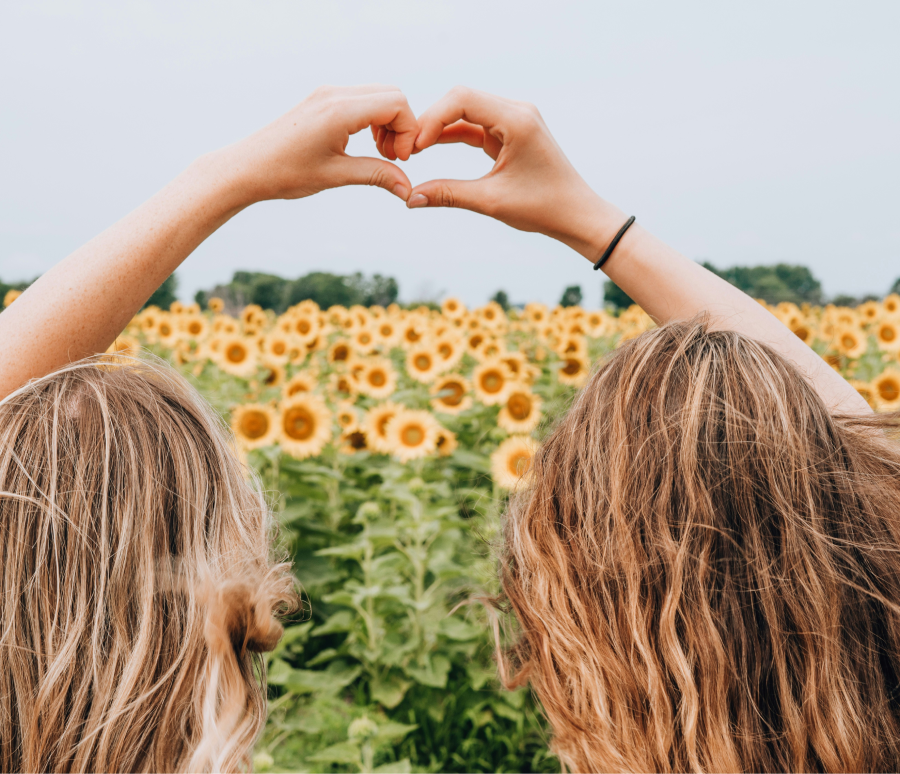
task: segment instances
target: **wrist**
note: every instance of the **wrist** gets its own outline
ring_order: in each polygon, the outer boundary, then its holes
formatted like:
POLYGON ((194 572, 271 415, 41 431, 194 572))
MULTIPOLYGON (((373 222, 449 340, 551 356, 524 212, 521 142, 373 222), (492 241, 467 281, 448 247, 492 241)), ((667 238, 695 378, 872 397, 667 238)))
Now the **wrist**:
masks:
POLYGON ((628 216, 620 209, 588 189, 590 195, 580 195, 577 205, 569 207, 569 225, 565 234, 556 237, 594 264, 597 261, 625 222, 628 216))
POLYGON ((216 199, 224 212, 235 213, 248 206, 266 198, 247 170, 239 155, 235 153, 232 145, 200 156, 193 161, 187 170, 203 189, 216 199))

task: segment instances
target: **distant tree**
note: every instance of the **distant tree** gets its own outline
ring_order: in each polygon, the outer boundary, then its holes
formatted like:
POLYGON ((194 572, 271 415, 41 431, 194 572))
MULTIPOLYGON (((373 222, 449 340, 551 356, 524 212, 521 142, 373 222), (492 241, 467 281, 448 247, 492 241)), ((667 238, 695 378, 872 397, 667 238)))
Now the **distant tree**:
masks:
POLYGON ((831 303, 837 306, 842 306, 851 307, 859 305, 859 299, 855 296, 847 294, 838 294, 831 299, 831 303))
POLYGON ((359 300, 355 302, 367 306, 377 305, 386 307, 397 301, 399 293, 399 285, 394 278, 375 274, 367 280, 361 272, 357 272, 346 278, 348 287, 355 291, 359 300))
POLYGON ((504 311, 508 310, 510 306, 508 295, 504 290, 500 289, 489 299, 495 302, 501 306, 504 311))
POLYGON ((577 306, 581 304, 583 297, 582 290, 579 285, 574 285, 566 287, 559 302, 560 306, 567 307, 577 306))
POLYGON ((900 278, 898 278, 893 284, 890 289, 888 293, 893 293, 900 294, 900 278))
POLYGON ((627 309, 635 302, 611 280, 607 280, 603 285, 604 295, 604 302, 618 310, 622 310, 627 309))
POLYGON ((822 286, 807 267, 782 263, 765 266, 737 266, 726 269, 718 269, 709 262, 702 262, 703 266, 754 298, 761 298, 772 305, 786 300, 797 304, 805 302, 819 304, 823 302, 822 286))
POLYGON ((142 308, 149 306, 156 306, 162 309, 168 309, 173 302, 177 300, 176 290, 177 292, 178 279, 173 271, 154 292, 147 301, 142 308))

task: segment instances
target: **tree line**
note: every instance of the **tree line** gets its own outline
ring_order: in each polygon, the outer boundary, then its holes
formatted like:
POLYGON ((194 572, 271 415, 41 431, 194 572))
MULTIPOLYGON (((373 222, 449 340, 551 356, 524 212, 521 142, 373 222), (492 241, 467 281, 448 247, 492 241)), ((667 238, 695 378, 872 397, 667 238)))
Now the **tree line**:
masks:
MULTIPOLYGON (((365 306, 379 305, 386 306, 398 302, 399 285, 396 279, 376 273, 368 277, 359 272, 347 275, 340 275, 319 271, 311 272, 296 279, 289 279, 263 272, 236 271, 230 282, 196 292, 194 300, 204 308, 210 297, 222 297, 227 312, 234 313, 250 303, 280 314, 289 307, 307 299, 315 301, 322 309, 337 304, 347 307, 357 304, 365 306)), ((754 298, 760 298, 771 304, 787 301, 799 304, 821 305, 828 302, 843 306, 852 306, 881 296, 839 294, 829 298, 824 295, 819 281, 806 266, 782 263, 764 266, 738 266, 720 269, 708 262, 702 262, 703 266, 754 298)), ((148 300, 145 306, 153 305, 166 309, 177 299, 178 278, 173 272, 148 300)), ((604 305, 620 311, 634 303, 617 285, 607 280, 603 285, 604 305)), ((580 284, 566 287, 559 301, 560 306, 581 305, 584 296, 580 284)), ((0 300, 11 290, 25 290, 32 282, 5 283, 0 279, 0 300)), ((500 289, 490 298, 505 309, 523 304, 512 304, 506 291, 500 289)), ((900 277, 887 291, 900 294, 900 277)))

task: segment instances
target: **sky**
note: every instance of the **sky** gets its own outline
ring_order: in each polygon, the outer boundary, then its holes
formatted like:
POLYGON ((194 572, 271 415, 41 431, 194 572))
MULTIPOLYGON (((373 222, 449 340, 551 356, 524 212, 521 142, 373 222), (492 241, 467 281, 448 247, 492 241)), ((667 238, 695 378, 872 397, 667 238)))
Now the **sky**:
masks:
MULTIPOLYGON (((247 135, 289 109, 319 85, 381 82, 401 87, 418 115, 457 83, 536 104, 570 160, 591 186, 687 256, 723 267, 784 262, 808 264, 828 294, 884 293, 900 273, 900 2, 881 2, 564 2, 438 0, 191 2, 41 2, 0 2, 0 278, 7 282, 33 278, 150 197, 198 156, 247 135)), ((586 306, 601 305, 601 279, 580 255, 542 235, 523 233, 471 212, 439 209, 409 210, 388 192, 363 187, 337 189, 297 201, 261 203, 243 211, 202 245, 178 270, 182 298, 228 280, 237 268, 295 277, 314 270, 396 276, 403 301, 458 296, 471 305, 481 304, 502 287, 513 302, 557 302, 566 285, 582 285, 586 306)), ((437 177, 476 178, 491 169, 488 157, 467 146, 437 146, 403 166, 413 184, 437 177)), ((376 154, 368 132, 352 137, 349 153, 376 154)))

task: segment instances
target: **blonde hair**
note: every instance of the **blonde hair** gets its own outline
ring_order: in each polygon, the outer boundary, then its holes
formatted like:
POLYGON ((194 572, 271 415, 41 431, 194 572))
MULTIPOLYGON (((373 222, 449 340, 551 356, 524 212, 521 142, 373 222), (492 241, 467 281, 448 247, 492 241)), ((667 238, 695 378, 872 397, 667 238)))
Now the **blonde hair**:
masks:
POLYGON ((703 319, 663 326, 626 343, 602 365, 535 458, 533 490, 516 496, 505 521, 502 587, 521 628, 518 641, 500 660, 510 686, 531 681, 553 727, 553 748, 565 766, 574 771, 896 771, 900 765, 900 453, 884 431, 900 426, 900 415, 867 418, 834 416, 796 367, 766 345, 731 331, 710 331, 703 319))
POLYGON ((256 653, 273 648, 283 631, 272 615, 297 604, 287 565, 271 560, 271 517, 264 498, 235 455, 224 423, 185 381, 164 364, 116 358, 81 362, 25 386, 0 404, 0 771, 114 771, 232 770, 248 764, 248 754, 265 718, 264 665, 256 653))

